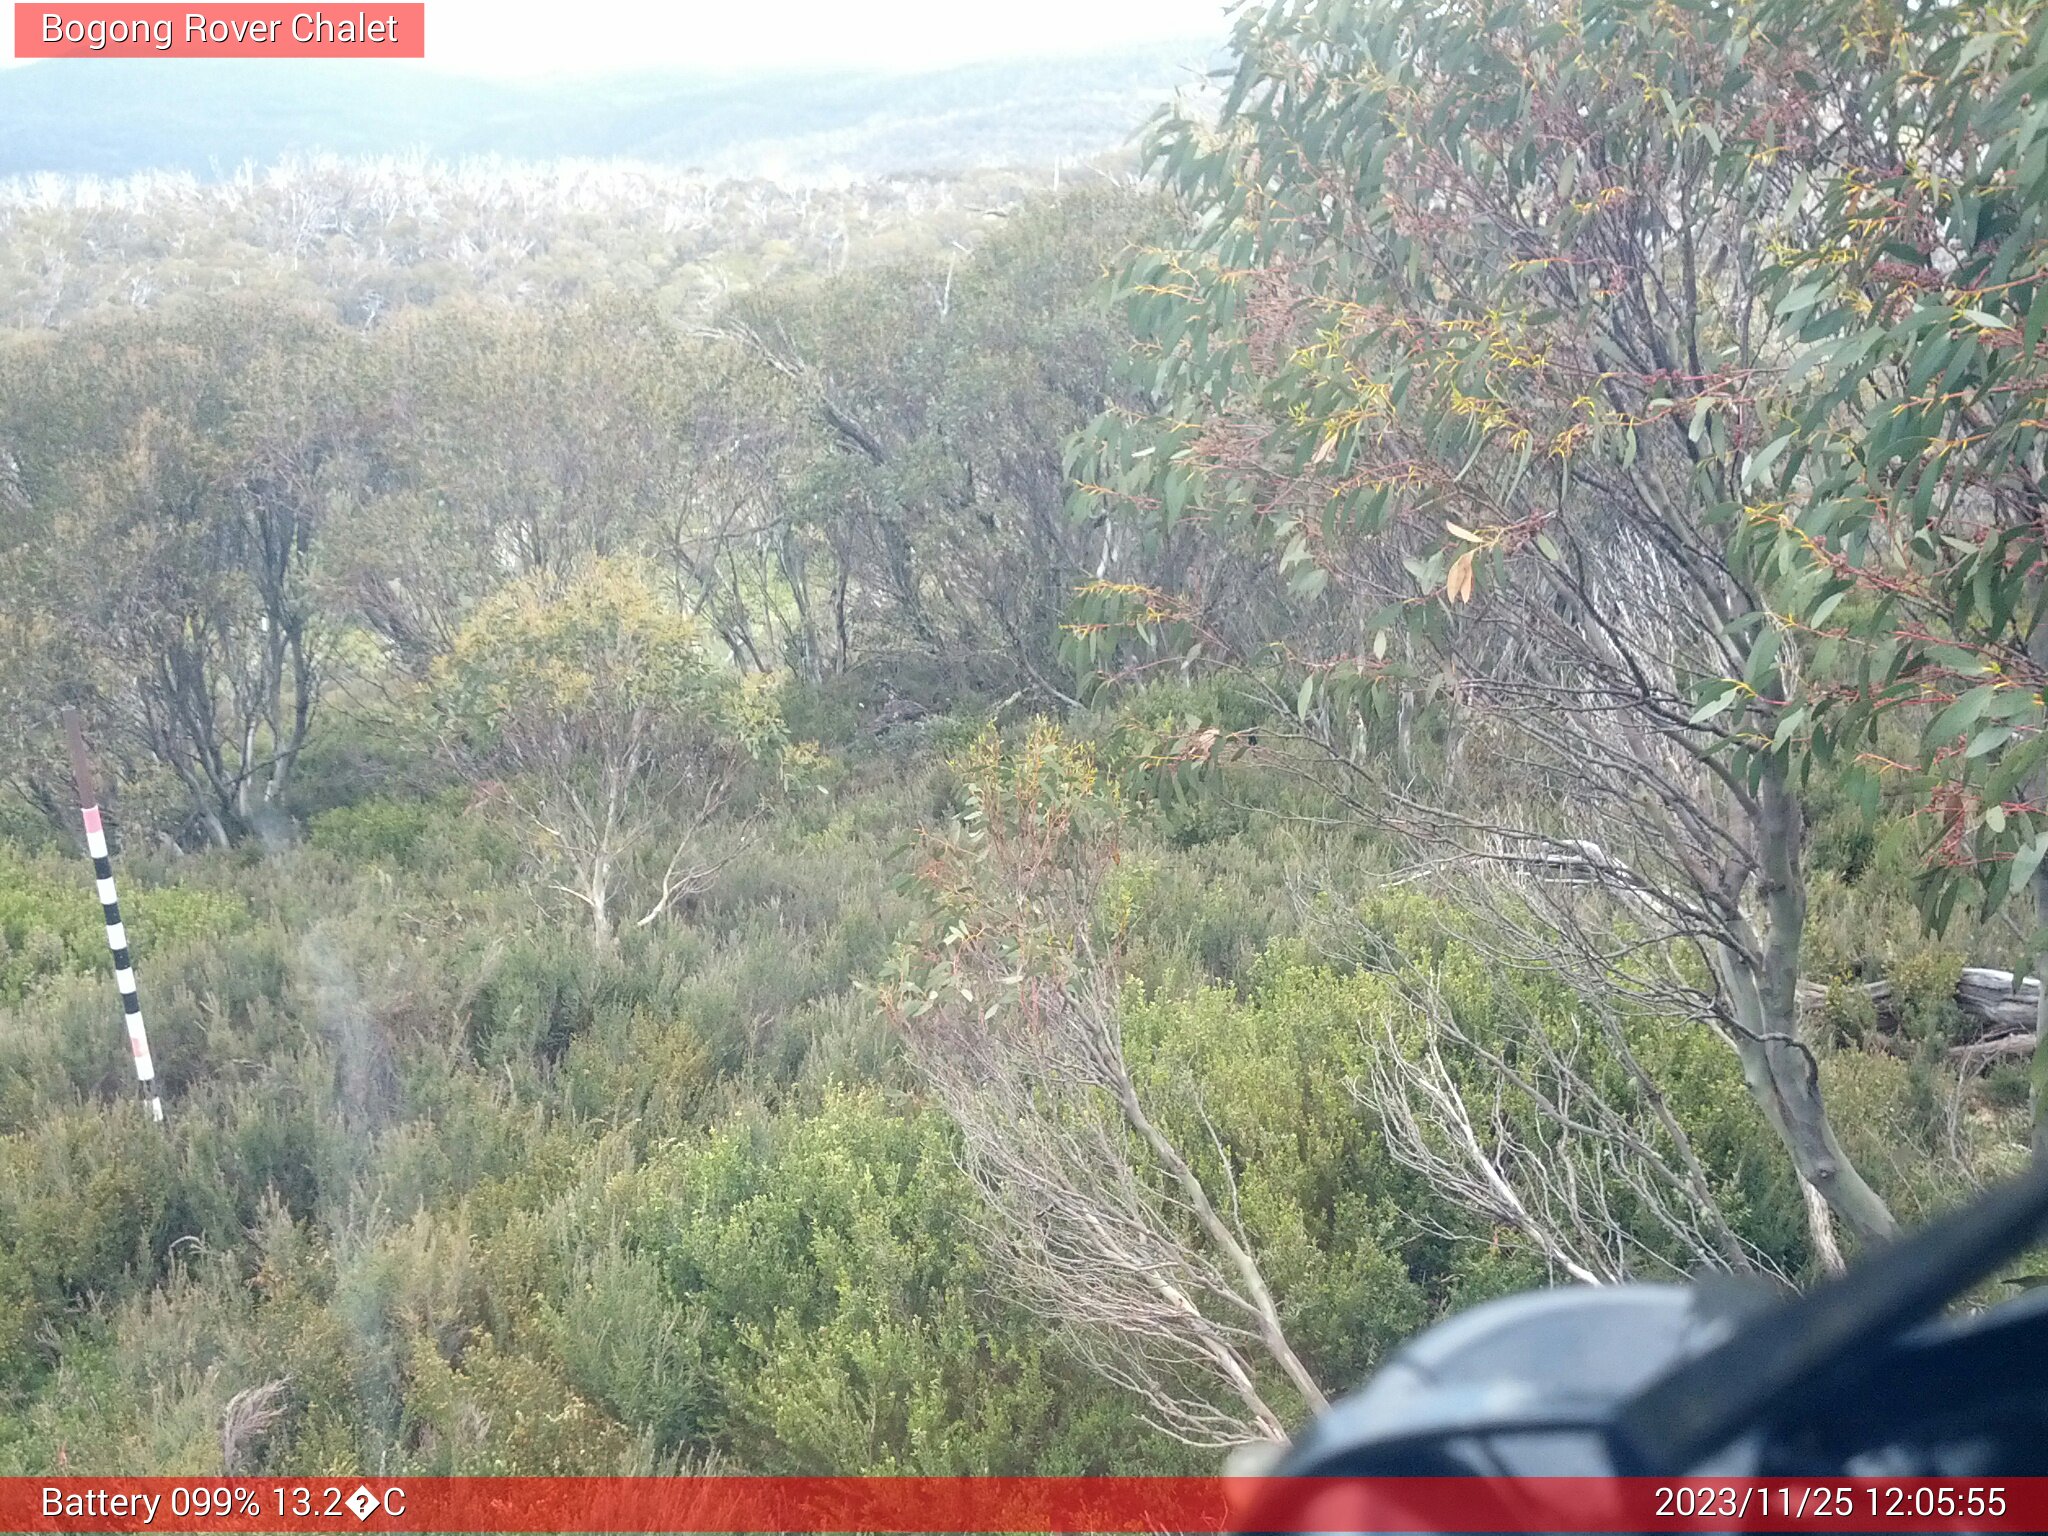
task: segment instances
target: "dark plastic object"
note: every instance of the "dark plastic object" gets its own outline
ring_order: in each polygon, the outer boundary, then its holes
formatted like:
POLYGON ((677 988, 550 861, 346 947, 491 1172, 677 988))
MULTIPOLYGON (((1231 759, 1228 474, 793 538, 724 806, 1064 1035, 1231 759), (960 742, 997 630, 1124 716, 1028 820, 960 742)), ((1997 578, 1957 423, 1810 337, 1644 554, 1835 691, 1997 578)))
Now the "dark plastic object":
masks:
POLYGON ((1729 1281, 1554 1290, 1496 1301, 1438 1325, 1400 1350, 1368 1385, 1321 1416, 1274 1469, 1274 1476, 1626 1475, 2038 1475, 2048 1470, 2048 1286, 1963 1319, 1929 1320, 2028 1246, 2048 1221, 2048 1164, 1862 1262, 1841 1279, 1788 1301, 1729 1281))

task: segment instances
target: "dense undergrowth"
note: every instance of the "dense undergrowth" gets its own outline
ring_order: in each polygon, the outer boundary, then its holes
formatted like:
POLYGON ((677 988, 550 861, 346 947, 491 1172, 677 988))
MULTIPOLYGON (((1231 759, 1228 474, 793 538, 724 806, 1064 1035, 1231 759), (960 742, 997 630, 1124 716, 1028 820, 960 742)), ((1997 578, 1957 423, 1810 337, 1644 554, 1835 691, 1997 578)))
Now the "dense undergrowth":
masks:
MULTIPOLYGON (((751 841, 684 913, 601 948, 535 902, 517 878, 518 852, 455 784, 393 794, 388 762, 365 772, 360 733, 341 724, 309 754, 303 836, 281 846, 182 856, 132 847, 121 862, 170 1121, 158 1132, 132 1099, 82 865, 60 839, 22 834, 7 846, 8 979, 0 1051, 0 1471, 242 1470, 521 1473, 723 1465, 761 1471, 1084 1472, 1203 1466, 1076 1361, 988 1272, 980 1208, 945 1119, 925 1102, 866 990, 916 909, 902 882, 909 841, 962 809, 950 760, 982 722, 939 718, 829 743, 834 772, 787 795, 765 823, 730 820, 711 835, 751 841), (223 1451, 222 1422, 236 1393, 284 1378, 279 1412, 223 1451)), ((1445 1310, 1547 1279, 1543 1264, 1464 1219, 1397 1164, 1346 1088, 1397 1001, 1385 977, 1328 959, 1328 901, 1401 954, 1433 964, 1468 1022, 1543 1003, 1541 982, 1505 978, 1448 939, 1428 893, 1378 891, 1381 855, 1364 835, 1318 824, 1298 786, 1249 771, 1228 799, 1127 798, 1112 902, 1124 936, 1127 1048, 1149 1095, 1223 1155, 1298 1345, 1323 1381, 1355 1383, 1398 1341, 1445 1310)), ((2022 1104, 1995 1078, 1963 1090, 1932 1065, 1844 1037, 1824 1066, 1844 1138, 1907 1216, 1948 1201, 1998 1163, 2022 1104)), ((1722 1046, 1702 1031, 1645 1018, 1635 1043, 1684 1121, 1743 1237, 1792 1277, 1810 1265, 1796 1187, 1722 1046)), ((1871 859, 1834 872, 1816 905, 1831 965, 1873 967, 1938 996, 1942 961, 1887 925, 1897 877, 1871 859)), ((1114 762, 1118 727, 1178 702, 1172 690, 1070 724, 1114 762)))

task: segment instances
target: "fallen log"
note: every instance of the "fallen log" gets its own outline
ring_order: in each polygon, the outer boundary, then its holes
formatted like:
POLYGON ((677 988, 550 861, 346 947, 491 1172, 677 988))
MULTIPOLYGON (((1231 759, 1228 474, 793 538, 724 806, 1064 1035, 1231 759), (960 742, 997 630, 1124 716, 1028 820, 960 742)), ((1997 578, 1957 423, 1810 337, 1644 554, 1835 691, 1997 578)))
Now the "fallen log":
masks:
POLYGON ((1949 1059, 1959 1066, 1983 1069, 2002 1061, 2024 1059, 2032 1055, 2038 1043, 2038 1033, 2030 1032, 1968 1043, 1951 1047, 1947 1054, 1949 1059))
MULTIPOLYGON (((2023 1059, 2032 1054, 2037 1042, 2036 1026, 2041 987, 2039 979, 2031 976, 2016 980, 2011 971, 1987 967, 1963 967, 1953 999, 1958 1010, 1973 1025, 1973 1038, 1950 1047, 1948 1056, 1959 1065, 1986 1067, 1998 1061, 2023 1059)), ((1899 1019, 1891 1006, 1892 984, 1883 980, 1852 985, 1875 1005, 1881 1030, 1896 1034, 1899 1019)), ((1819 983, 1801 982, 1798 1000, 1803 1011, 1816 1011, 1824 1005, 1831 989, 1819 983)))

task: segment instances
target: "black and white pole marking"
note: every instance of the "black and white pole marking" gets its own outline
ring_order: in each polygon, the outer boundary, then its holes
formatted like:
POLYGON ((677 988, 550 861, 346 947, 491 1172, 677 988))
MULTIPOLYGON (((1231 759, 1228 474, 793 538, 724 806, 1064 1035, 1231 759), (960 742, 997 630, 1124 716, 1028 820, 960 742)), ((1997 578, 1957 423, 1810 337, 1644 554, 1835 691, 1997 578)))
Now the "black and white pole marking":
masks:
POLYGON ((112 876, 110 853, 77 711, 67 707, 63 713, 73 774, 114 967, 130 1049, 139 1086, 148 1095, 153 1121, 163 1123, 164 1115, 139 1000, 133 966, 112 876))

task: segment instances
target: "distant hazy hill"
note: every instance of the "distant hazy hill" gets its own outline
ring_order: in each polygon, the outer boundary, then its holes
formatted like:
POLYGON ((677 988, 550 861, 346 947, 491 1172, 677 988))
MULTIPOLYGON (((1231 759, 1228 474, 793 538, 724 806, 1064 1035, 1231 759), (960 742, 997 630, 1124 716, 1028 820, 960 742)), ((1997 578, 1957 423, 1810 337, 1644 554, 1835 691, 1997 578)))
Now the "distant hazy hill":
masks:
POLYGON ((1194 82, 1203 59, 1202 44, 1179 43, 1073 58, 968 65, 920 74, 852 73, 730 79, 662 75, 511 85, 390 64, 245 61, 50 61, 0 72, 0 176, 47 171, 114 176, 160 167, 208 175, 290 154, 368 155, 425 151, 437 157, 496 154, 522 159, 620 156, 741 175, 895 172, 1041 163, 1114 149, 1176 87, 1194 82))

